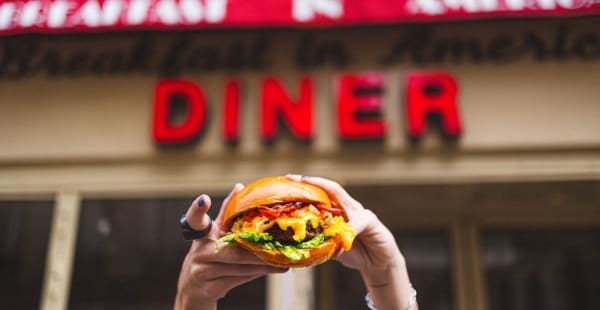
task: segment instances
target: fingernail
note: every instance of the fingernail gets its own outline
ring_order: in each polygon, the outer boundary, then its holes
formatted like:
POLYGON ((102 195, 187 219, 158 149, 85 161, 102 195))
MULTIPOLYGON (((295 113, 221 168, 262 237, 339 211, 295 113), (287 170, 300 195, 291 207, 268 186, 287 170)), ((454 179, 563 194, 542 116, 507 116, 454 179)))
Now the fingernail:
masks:
POLYGON ((201 197, 200 197, 197 203, 198 205, 198 207, 203 207, 205 203, 205 200, 203 196, 201 197))

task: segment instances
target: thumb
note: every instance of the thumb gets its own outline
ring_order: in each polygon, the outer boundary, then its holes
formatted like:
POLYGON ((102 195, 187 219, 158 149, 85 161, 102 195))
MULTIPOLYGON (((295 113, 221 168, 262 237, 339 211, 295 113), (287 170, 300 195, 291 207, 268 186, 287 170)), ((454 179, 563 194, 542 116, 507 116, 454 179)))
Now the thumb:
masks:
POLYGON ((236 183, 232 190, 224 200, 223 200, 220 211, 218 215, 215 220, 221 230, 228 231, 227 227, 225 227, 223 222, 224 212, 227 206, 233 197, 235 195, 239 192, 244 188, 244 185, 240 183, 236 183))
POLYGON ((192 229, 196 230, 200 230, 204 229, 209 226, 210 221, 209 217, 205 215, 211 207, 211 200, 209 196, 205 194, 202 194, 193 201, 191 205, 188 209, 186 213, 186 217, 188 224, 192 229))

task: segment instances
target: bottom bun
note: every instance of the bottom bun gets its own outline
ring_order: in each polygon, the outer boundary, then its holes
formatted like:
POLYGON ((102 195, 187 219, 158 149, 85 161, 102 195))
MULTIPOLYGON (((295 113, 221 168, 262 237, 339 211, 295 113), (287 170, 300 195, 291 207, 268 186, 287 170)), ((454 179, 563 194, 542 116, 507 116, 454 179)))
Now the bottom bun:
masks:
POLYGON ((323 263, 331 258, 339 247, 339 243, 332 238, 327 239, 319 247, 312 249, 304 249, 310 253, 309 258, 303 258, 299 260, 294 260, 284 255, 276 249, 270 250, 265 249, 259 244, 236 237, 235 239, 238 245, 247 250, 253 253, 262 260, 268 264, 275 267, 288 268, 304 267, 316 265, 323 263))

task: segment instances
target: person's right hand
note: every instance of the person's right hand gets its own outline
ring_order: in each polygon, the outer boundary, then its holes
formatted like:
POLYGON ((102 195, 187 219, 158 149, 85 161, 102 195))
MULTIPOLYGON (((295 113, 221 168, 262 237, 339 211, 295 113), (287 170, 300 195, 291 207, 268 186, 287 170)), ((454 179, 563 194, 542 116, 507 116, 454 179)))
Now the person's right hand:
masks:
POLYGON ((392 233, 377 217, 373 212, 366 208, 359 202, 348 194, 344 188, 336 182, 325 178, 288 174, 286 178, 299 182, 303 182, 317 186, 326 191, 332 202, 345 210, 349 219, 349 223, 355 229, 356 235, 352 248, 348 252, 340 250, 334 258, 339 261, 345 266, 359 271, 377 309, 405 309, 409 303, 412 288, 406 267, 404 258, 400 251, 392 233))
POLYGON ((286 177, 297 182, 302 182, 314 185, 324 190, 332 200, 332 203, 344 209, 348 215, 349 219, 349 224, 355 229, 356 237, 353 244, 352 249, 348 252, 341 250, 334 258, 339 261, 347 267, 363 272, 370 272, 373 270, 384 269, 403 260, 393 235, 389 230, 377 217, 373 212, 366 208, 358 201, 351 196, 341 185, 334 181, 325 178, 288 174, 286 177))
MULTIPOLYGON (((185 258, 180 273, 174 309, 216 309, 217 301, 225 296, 232 288, 270 273, 281 273, 287 271, 286 269, 272 267, 267 265, 251 253, 237 246, 224 246, 215 252, 215 242, 228 231, 223 222, 223 210, 232 196, 244 187, 240 184, 236 184, 232 191, 223 202, 220 212, 214 222, 210 233, 205 237, 192 242, 190 249, 185 258)), ((186 216, 189 226, 196 230, 201 230, 209 226, 209 218, 205 215, 211 206, 211 198, 204 194, 196 198, 186 212, 186 216)))

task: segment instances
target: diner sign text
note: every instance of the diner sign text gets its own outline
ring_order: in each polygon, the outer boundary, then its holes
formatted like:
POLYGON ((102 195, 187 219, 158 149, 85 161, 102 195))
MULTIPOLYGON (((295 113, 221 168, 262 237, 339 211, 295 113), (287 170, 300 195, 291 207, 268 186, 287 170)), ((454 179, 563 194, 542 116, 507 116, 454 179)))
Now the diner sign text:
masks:
MULTIPOLYGON (((163 79, 156 84, 154 92, 152 124, 152 136, 154 141, 161 145, 187 144, 194 141, 203 131, 209 117, 204 89, 202 85, 193 81, 181 79, 163 79), (177 111, 183 111, 180 116, 175 115, 177 111)), ((384 86, 384 76, 378 72, 343 74, 335 78, 335 113, 338 136, 345 140, 358 140, 382 138, 386 133, 387 127, 382 114, 384 86)), ((457 101, 458 93, 458 85, 454 77, 447 72, 415 71, 406 74, 404 81, 405 97, 399 104, 404 104, 407 132, 413 138, 417 140, 426 132, 428 116, 432 114, 440 115, 442 132, 448 138, 457 138, 461 132, 461 124, 457 101)), ((260 87, 258 108, 260 136, 267 142, 276 139, 281 123, 299 140, 310 141, 315 133, 315 90, 313 78, 307 75, 299 78, 297 82, 297 96, 291 97, 290 93, 276 77, 268 76, 263 79, 260 87)), ((240 118, 241 108, 240 86, 237 79, 229 79, 223 87, 222 118, 221 130, 223 140, 234 143, 240 136, 240 118)))

